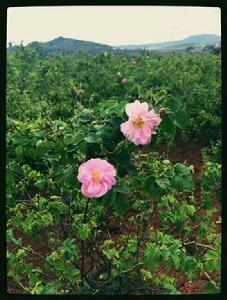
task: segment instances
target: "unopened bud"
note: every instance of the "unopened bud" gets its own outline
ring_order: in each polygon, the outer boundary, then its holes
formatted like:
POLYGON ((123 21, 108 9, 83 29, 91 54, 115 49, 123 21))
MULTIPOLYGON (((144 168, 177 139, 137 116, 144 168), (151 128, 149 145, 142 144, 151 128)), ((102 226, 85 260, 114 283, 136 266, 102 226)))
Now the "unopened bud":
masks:
POLYGON ((159 112, 160 114, 161 119, 165 114, 166 113, 166 109, 165 108, 161 108, 159 112))
POLYGON ((128 79, 127 78, 123 78, 122 81, 123 84, 127 84, 128 83, 128 79))
POLYGON ((78 97, 80 96, 80 90, 79 90, 74 87, 73 86, 70 90, 72 95, 74 95, 78 97))

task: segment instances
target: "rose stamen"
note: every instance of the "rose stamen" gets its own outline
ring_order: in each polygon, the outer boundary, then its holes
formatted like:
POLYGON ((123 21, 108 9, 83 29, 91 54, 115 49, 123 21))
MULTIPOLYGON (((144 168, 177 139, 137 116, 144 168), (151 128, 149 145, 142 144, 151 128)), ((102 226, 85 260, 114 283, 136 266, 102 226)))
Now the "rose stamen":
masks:
POLYGON ((136 119, 135 119, 132 123, 135 128, 140 129, 143 127, 144 123, 143 119, 140 117, 136 119))
POLYGON ((100 183, 101 181, 101 176, 102 176, 101 172, 97 171, 95 171, 91 173, 91 177, 93 182, 96 183, 100 183))

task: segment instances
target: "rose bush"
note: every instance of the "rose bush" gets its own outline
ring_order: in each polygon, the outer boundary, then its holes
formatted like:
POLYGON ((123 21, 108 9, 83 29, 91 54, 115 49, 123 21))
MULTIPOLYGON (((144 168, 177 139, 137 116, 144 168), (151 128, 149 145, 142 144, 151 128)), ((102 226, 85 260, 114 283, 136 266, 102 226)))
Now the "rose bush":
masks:
POLYGON ((136 64, 131 63, 132 57, 126 54, 114 54, 91 56, 82 53, 76 57, 53 57, 50 64, 41 50, 19 47, 17 51, 8 56, 7 68, 7 231, 8 291, 30 294, 90 294, 94 295, 165 294, 179 294, 181 290, 178 280, 182 273, 187 281, 198 281, 203 275, 207 280, 206 292, 217 294, 220 290, 220 267, 221 237, 220 230, 221 218, 213 220, 219 212, 216 200, 220 187, 220 162, 216 161, 219 152, 208 146, 206 159, 201 173, 194 182, 197 170, 188 162, 171 161, 168 156, 170 148, 179 151, 174 143, 176 137, 191 140, 195 135, 199 140, 203 132, 218 137, 220 121, 219 86, 219 57, 212 54, 188 54, 164 56, 142 53, 136 57, 136 64), (120 69, 128 84, 122 84, 121 79, 116 75, 120 69), (201 187, 201 199, 198 195, 198 183, 201 187), (215 152, 215 158, 208 157, 210 152, 215 152), (209 113, 214 117, 209 120, 209 113))

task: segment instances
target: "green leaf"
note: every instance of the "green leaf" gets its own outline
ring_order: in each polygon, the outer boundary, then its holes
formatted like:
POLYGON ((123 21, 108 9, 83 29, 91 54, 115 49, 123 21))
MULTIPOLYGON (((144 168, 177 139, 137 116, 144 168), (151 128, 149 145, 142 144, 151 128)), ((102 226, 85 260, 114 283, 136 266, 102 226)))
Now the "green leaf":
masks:
POLYGON ((180 163, 176 163, 174 166, 175 172, 182 175, 188 175, 190 172, 191 170, 192 169, 180 163))
POLYGON ((125 109, 125 107, 127 103, 127 101, 123 101, 125 100, 121 101, 120 102, 117 106, 116 108, 115 106, 114 113, 120 117, 122 116, 125 109))
POLYGON ((91 232, 91 230, 89 226, 89 224, 81 224, 80 228, 78 230, 78 234, 81 240, 84 240, 88 239, 89 236, 91 232))
POLYGON ((50 201, 48 204, 48 209, 52 215, 53 215, 54 219, 58 216, 67 212, 67 208, 65 204, 64 203, 60 201, 54 200, 55 201, 50 201))
POLYGON ((174 137, 174 136, 176 132, 176 126, 171 118, 166 114, 163 118, 160 125, 161 130, 162 130, 173 137, 174 137))
POLYGON ((63 256, 66 260, 71 261, 73 261, 78 258, 78 247, 74 244, 75 240, 76 239, 71 238, 67 238, 63 243, 62 248, 63 252, 63 256))
POLYGON ((78 130, 80 131, 77 131, 75 135, 72 139, 71 142, 74 143, 72 144, 76 146, 77 144, 83 140, 84 140, 85 136, 86 138, 86 134, 85 132, 81 130, 82 131, 78 130))
POLYGON ((66 167, 63 174, 63 178, 64 182, 68 187, 73 188, 75 185, 75 166, 71 165, 71 166, 66 167))
POLYGON ((174 98, 170 98, 166 100, 164 106, 169 108, 174 112, 178 111, 180 107, 180 104, 178 100, 174 98))
POLYGON ((195 213, 196 209, 194 205, 187 205, 187 209, 190 215, 193 216, 195 213))
POLYGON ((19 249, 16 254, 16 257, 19 258, 24 257, 25 256, 25 252, 27 252, 23 249, 19 249))
POLYGON ((89 135, 88 135, 83 139, 88 143, 99 143, 100 139, 95 133, 89 133, 89 135))
POLYGON ((176 112, 175 113, 175 123, 178 127, 182 129, 186 128, 188 121, 188 115, 185 111, 181 110, 180 110, 176 112))
POLYGON ((155 181, 160 188, 164 190, 167 190, 170 186, 171 185, 169 179, 167 178, 157 178, 155 181))
POLYGON ((158 134, 154 134, 153 136, 152 134, 151 141, 147 146, 149 150, 150 149, 152 148, 156 145, 158 138, 158 134))
POLYGON ((39 179, 35 182, 35 186, 39 188, 39 189, 43 189, 45 187, 46 183, 46 179, 39 179))
POLYGON ((153 272, 157 267, 160 261, 159 256, 158 254, 157 256, 157 251, 155 245, 151 243, 147 243, 146 246, 143 256, 143 259, 144 263, 149 270, 153 272))
POLYGON ((221 271, 221 256, 219 251, 216 251, 210 250, 206 253, 205 258, 206 261, 205 265, 208 270, 219 272, 221 271))
POLYGON ((130 191, 130 189, 126 186, 122 184, 117 184, 114 188, 115 191, 119 193, 121 193, 128 194, 130 191))
POLYGON ((19 158, 20 157, 23 155, 23 146, 22 145, 18 145, 15 149, 16 154, 19 158))
POLYGON ((219 294, 220 292, 220 287, 216 286, 210 282, 208 282, 204 287, 208 294, 219 294))
POLYGON ((178 253, 176 254, 171 254, 171 257, 176 268, 178 269, 180 267, 181 263, 181 261, 178 253))
POLYGON ((186 273, 192 270, 196 267, 196 259, 192 257, 186 256, 182 262, 182 265, 181 265, 184 272, 186 272, 186 273))
POLYGON ((118 105, 118 101, 116 100, 107 100, 103 102, 98 103, 100 104, 99 105, 102 109, 107 110, 113 109, 114 108, 118 105))
POLYGON ((172 295, 173 294, 181 294, 180 291, 178 291, 174 285, 170 283, 166 282, 168 283, 164 283, 164 288, 165 288, 170 292, 168 293, 172 295))
POLYGON ((182 177, 178 176, 174 176, 171 181, 172 186, 177 190, 183 190, 184 184, 184 179, 182 177))
POLYGON ((129 199, 128 201, 127 195, 126 195, 122 193, 116 193, 116 197, 114 202, 113 205, 113 206, 117 213, 121 216, 123 215, 129 210, 130 206, 129 199))
POLYGON ((158 200, 162 196, 163 192, 162 190, 156 182, 156 181, 155 177, 149 176, 147 178, 146 177, 142 183, 142 189, 148 193, 153 198, 158 200))

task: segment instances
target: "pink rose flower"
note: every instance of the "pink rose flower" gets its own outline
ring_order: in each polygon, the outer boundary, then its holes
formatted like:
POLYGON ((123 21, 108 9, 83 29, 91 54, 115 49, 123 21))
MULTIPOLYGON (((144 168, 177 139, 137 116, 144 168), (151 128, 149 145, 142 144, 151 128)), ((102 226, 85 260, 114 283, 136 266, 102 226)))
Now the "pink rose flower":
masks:
POLYGON ((102 196, 107 193, 107 191, 111 189, 112 185, 116 185, 115 175, 116 177, 116 171, 114 167, 108 162, 99 158, 94 158, 96 159, 91 159, 84 163, 79 166, 77 179, 82 183, 81 191, 83 195, 89 198, 93 198, 93 197, 97 198, 102 196))
POLYGON ((137 99, 134 103, 130 103, 126 105, 125 110, 129 118, 127 122, 121 124, 121 132, 131 141, 138 146, 140 144, 145 145, 149 143, 153 134, 156 134, 155 130, 161 121, 160 117, 153 111, 155 110, 148 111, 148 104, 145 102, 141 103, 137 99))
POLYGON ((123 78, 122 81, 123 84, 127 84, 128 83, 128 79, 127 78, 123 78))

